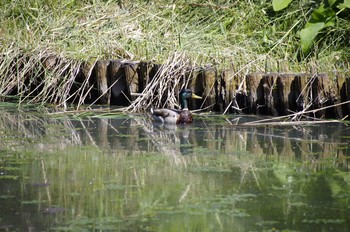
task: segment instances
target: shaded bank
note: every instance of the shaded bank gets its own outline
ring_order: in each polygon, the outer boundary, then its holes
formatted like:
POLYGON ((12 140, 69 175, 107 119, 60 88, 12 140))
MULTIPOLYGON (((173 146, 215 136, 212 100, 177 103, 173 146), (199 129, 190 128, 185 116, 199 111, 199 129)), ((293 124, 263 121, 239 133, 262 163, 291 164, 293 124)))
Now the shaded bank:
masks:
MULTIPOLYGON (((64 59, 46 51, 28 57, 19 52, 0 57, 0 63, 2 67, 0 75, 0 95, 2 100, 7 100, 15 97, 21 102, 27 101, 31 102, 52 103, 64 106, 72 102, 78 107, 82 104, 102 104, 124 106, 130 111, 138 112, 146 110, 152 106, 168 106, 167 98, 176 97, 179 89, 185 86, 189 86, 198 94, 203 96, 203 100, 191 102, 191 109, 204 109, 217 112, 241 113, 278 116, 300 111, 319 109, 328 106, 345 102, 349 100, 350 85, 349 78, 339 75, 332 77, 317 73, 259 73, 241 74, 234 65, 229 69, 220 69, 214 66, 202 67, 195 67, 181 55, 175 55, 162 65, 151 62, 123 60, 96 60, 89 62, 64 59), (147 92, 151 87, 155 89, 151 94, 147 92)), ((350 104, 343 105, 318 111, 309 116, 333 118, 342 118, 349 114, 350 104)))

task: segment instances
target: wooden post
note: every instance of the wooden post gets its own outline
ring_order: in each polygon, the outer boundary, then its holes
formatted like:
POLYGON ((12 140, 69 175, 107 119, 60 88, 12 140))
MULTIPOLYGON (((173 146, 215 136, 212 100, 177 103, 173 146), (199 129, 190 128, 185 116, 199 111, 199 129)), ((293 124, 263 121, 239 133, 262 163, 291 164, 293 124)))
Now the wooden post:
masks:
POLYGON ((110 65, 109 68, 110 82, 112 86, 111 89, 111 105, 115 105, 126 106, 130 104, 130 93, 127 82, 126 77, 124 65, 122 64, 120 60, 112 60, 110 65))
POLYGON ((196 108, 206 108, 204 107, 211 106, 207 109, 211 111, 216 111, 217 109, 217 96, 218 92, 217 87, 216 69, 211 67, 209 68, 205 68, 198 71, 197 75, 195 75, 192 81, 192 84, 196 93, 201 94, 203 98, 202 102, 203 102, 200 106, 196 105, 196 108))
POLYGON ((109 92, 108 87, 107 72, 108 66, 110 62, 109 60, 98 60, 95 66, 96 72, 95 79, 96 77, 97 88, 100 96, 99 103, 104 104, 110 104, 110 90, 109 92))
POLYGON ((125 75, 128 88, 128 95, 130 96, 130 100, 136 100, 133 98, 131 98, 131 94, 140 92, 139 89, 139 79, 137 70, 139 63, 140 62, 126 62, 128 63, 124 63, 123 66, 125 71, 125 75))
POLYGON ((255 73, 251 74, 246 75, 246 84, 247 90, 246 88, 247 94, 247 108, 248 112, 255 114, 261 114, 262 112, 261 108, 265 107, 265 104, 263 96, 263 74, 259 73, 255 73))

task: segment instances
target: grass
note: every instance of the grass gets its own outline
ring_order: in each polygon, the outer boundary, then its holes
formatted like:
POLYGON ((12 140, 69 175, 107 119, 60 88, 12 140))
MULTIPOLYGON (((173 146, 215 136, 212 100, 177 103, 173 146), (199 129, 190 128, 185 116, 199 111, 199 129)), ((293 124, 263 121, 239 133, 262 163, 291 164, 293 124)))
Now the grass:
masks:
MULTIPOLYGON (((304 1, 289 8, 289 12, 273 13, 270 1, 186 1, 182 0, 171 3, 161 0, 153 2, 146 1, 68 0, 57 1, 19 0, 13 1, 5 0, 0 3, 0 22, 2 26, 0 32, 4 36, 0 37, 0 76, 5 78, 0 78, 0 96, 6 96, 18 86, 17 92, 21 100, 30 100, 36 102, 52 102, 64 105, 70 100, 67 93, 74 83, 74 78, 83 61, 93 63, 99 59, 125 59, 151 61, 158 63, 166 63, 170 58, 180 54, 194 66, 215 66, 222 70, 234 68, 235 72, 244 75, 249 72, 310 72, 311 67, 317 67, 317 72, 325 72, 334 77, 334 72, 348 73, 349 45, 344 43, 348 28, 344 22, 332 33, 335 35, 317 41, 314 52, 305 57, 300 56, 299 40, 296 32, 301 29, 305 20, 310 14, 304 1), (34 89, 35 95, 31 96, 21 95, 35 81, 30 76, 43 76, 40 88, 34 89), (42 62, 52 55, 59 58, 54 64, 56 68, 43 71, 42 62), (61 83, 62 78, 67 82, 61 83)), ((73 97, 78 98, 80 104, 89 90, 89 86, 83 84, 84 88, 80 88, 73 97)))

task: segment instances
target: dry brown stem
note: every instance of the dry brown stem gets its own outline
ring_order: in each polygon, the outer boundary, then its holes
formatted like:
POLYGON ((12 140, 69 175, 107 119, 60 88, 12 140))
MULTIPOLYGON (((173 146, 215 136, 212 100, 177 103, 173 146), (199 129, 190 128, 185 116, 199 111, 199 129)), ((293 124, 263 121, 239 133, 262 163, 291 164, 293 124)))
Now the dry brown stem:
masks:
POLYGON ((185 78, 189 65, 189 60, 185 58, 184 53, 174 53, 173 55, 169 56, 168 60, 162 65, 154 77, 149 82, 143 91, 131 105, 125 108, 125 111, 130 112, 143 112, 153 107, 158 108, 162 108, 166 107, 171 108, 179 108, 177 97, 178 91, 182 88, 188 85, 188 79, 186 82, 185 78))
POLYGON ((249 126, 256 125, 288 125, 301 124, 305 123, 306 124, 310 124, 310 122, 315 123, 320 123, 339 122, 343 122, 340 120, 331 120, 311 121, 301 121, 281 122, 271 122, 273 121, 285 119, 290 118, 295 118, 295 116, 305 115, 306 114, 315 113, 326 109, 340 106, 346 104, 350 104, 350 100, 344 102, 328 106, 322 107, 322 108, 305 111, 298 112, 296 113, 283 116, 276 117, 265 119, 249 122, 238 124, 241 125, 245 125, 249 126))

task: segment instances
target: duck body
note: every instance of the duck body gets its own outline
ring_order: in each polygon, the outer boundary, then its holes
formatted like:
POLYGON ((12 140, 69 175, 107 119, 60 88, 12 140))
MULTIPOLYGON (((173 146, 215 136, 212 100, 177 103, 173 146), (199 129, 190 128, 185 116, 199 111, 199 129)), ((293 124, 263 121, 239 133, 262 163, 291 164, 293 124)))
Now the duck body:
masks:
POLYGON ((180 98, 181 108, 181 110, 164 108, 151 110, 151 113, 154 120, 162 123, 171 124, 181 124, 192 123, 193 119, 192 114, 188 108, 188 99, 191 98, 197 99, 201 99, 202 98, 196 95, 189 89, 183 89, 179 94, 180 98))
POLYGON ((191 113, 188 109, 182 110, 168 109, 164 108, 162 109, 158 109, 152 110, 152 116, 155 121, 163 123, 172 124, 182 124, 191 123, 193 122, 193 118, 191 113))

